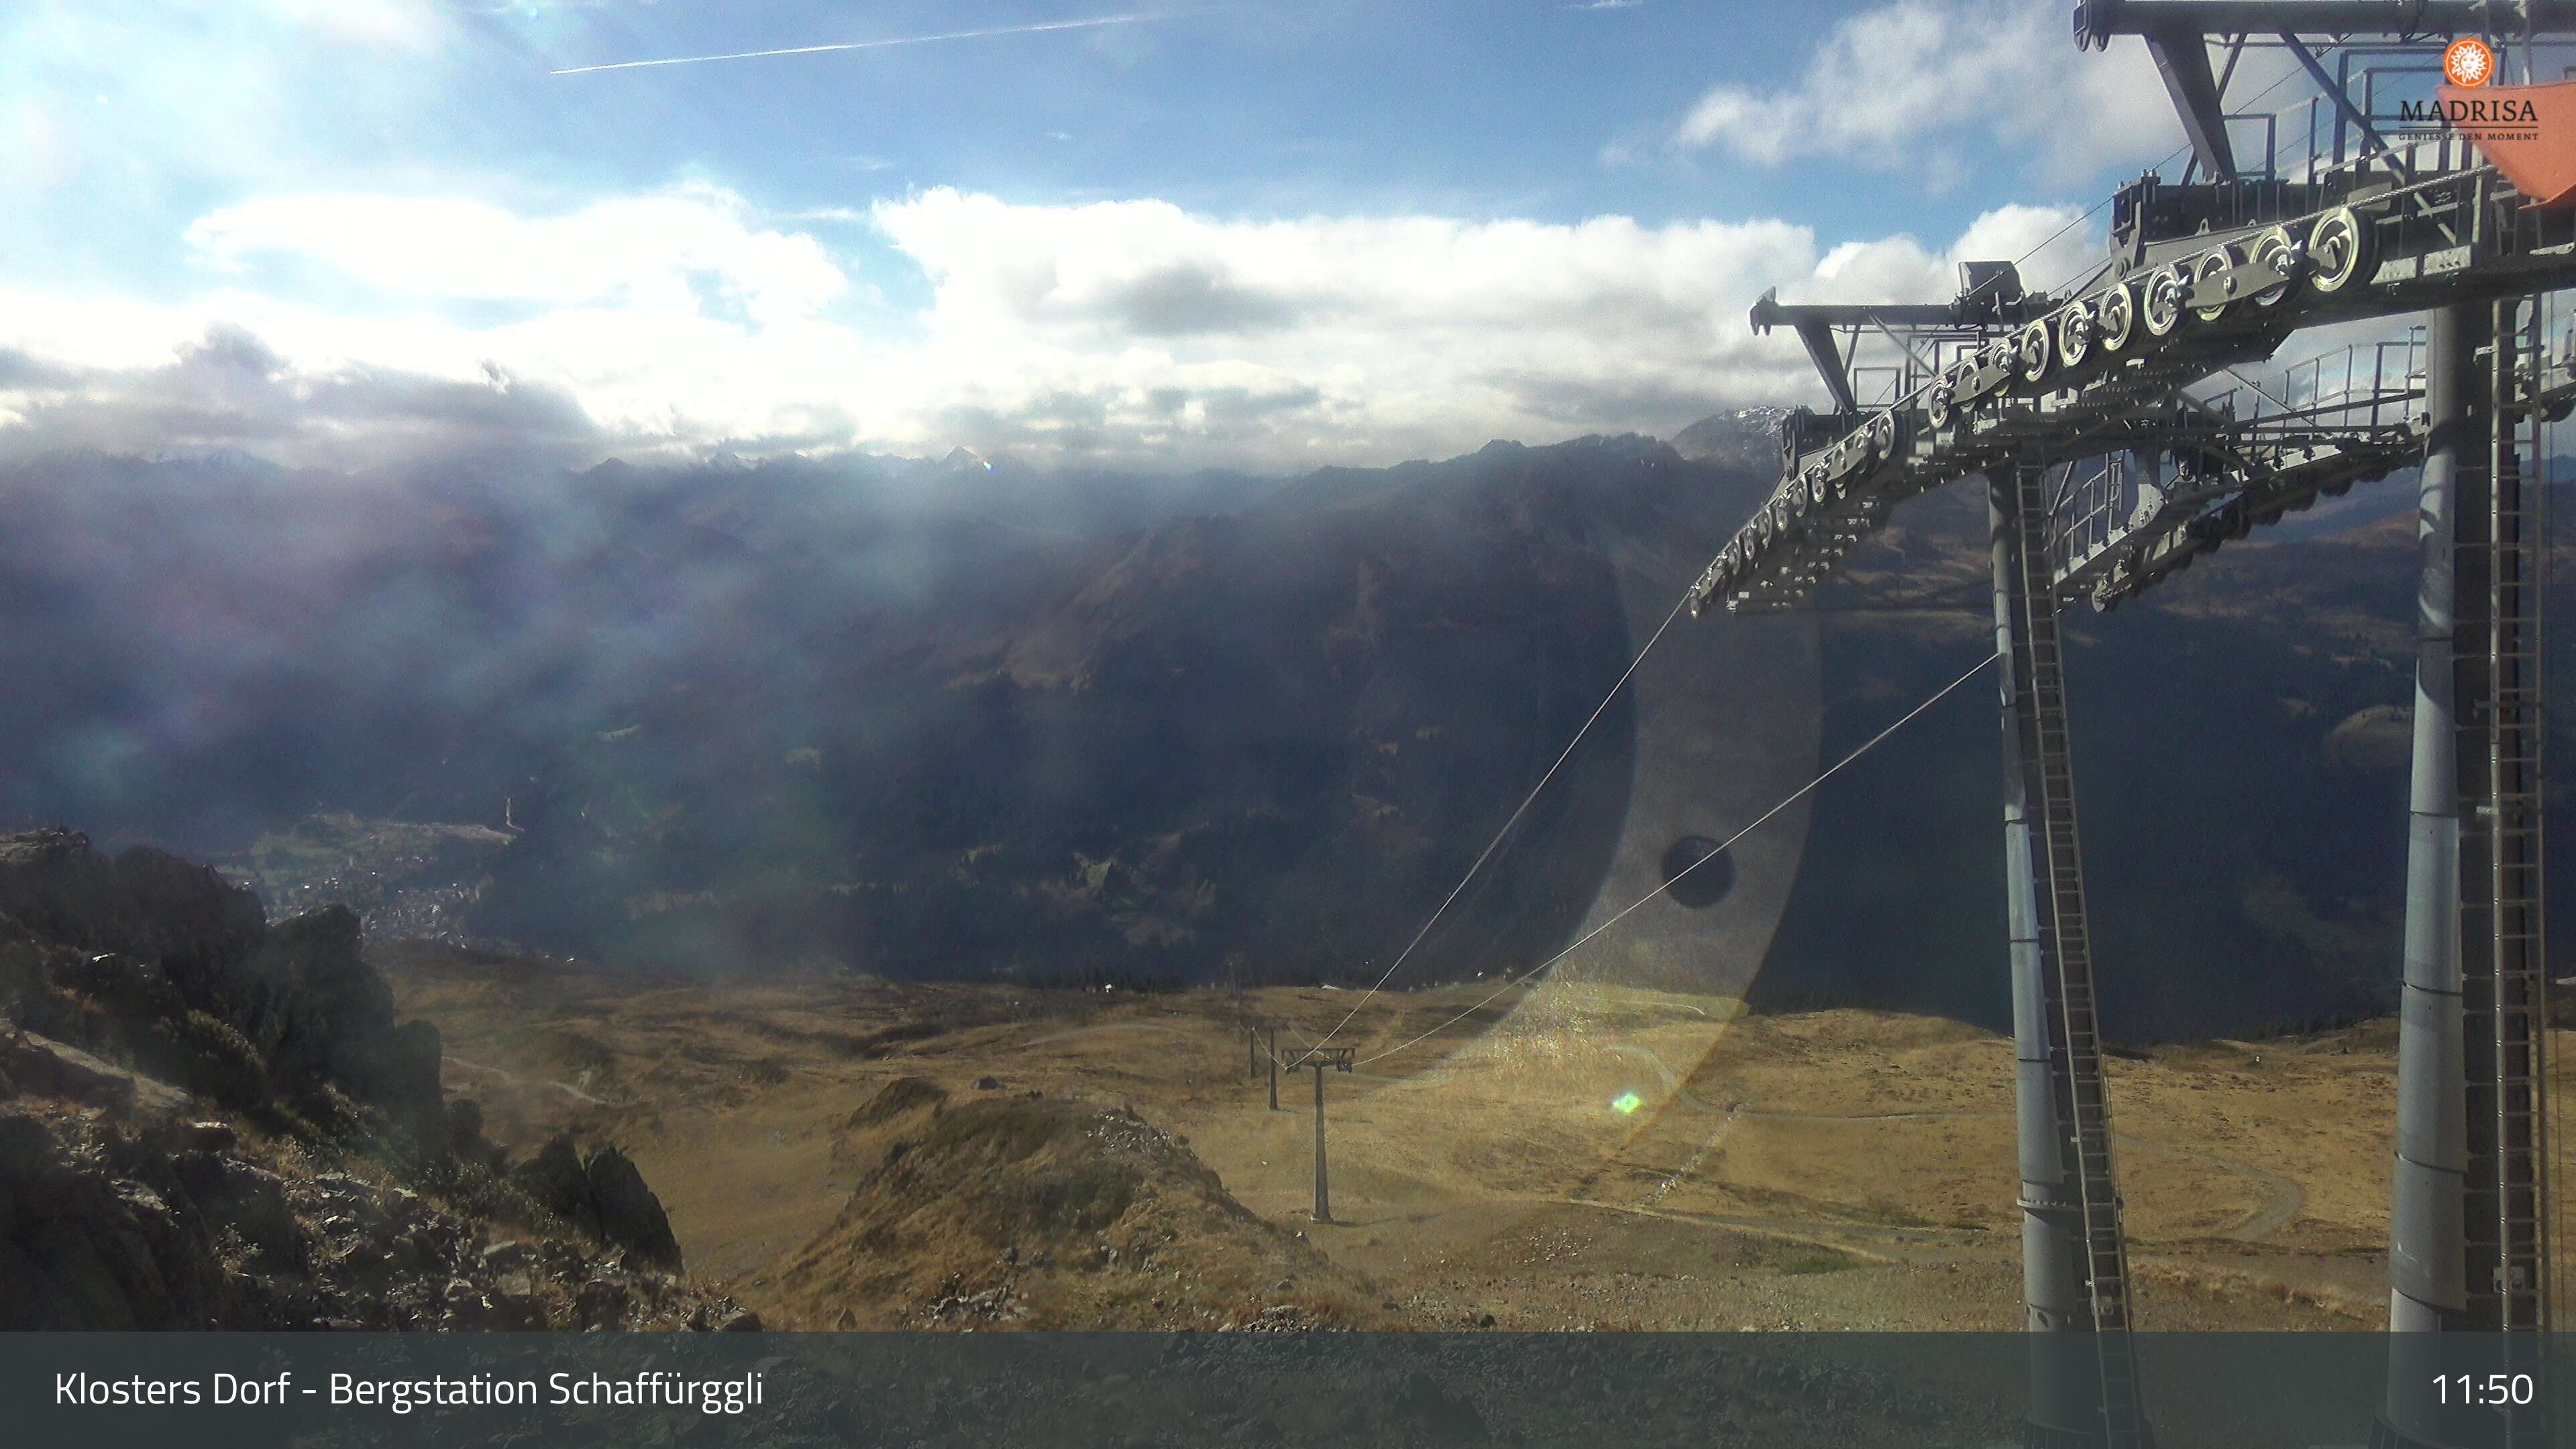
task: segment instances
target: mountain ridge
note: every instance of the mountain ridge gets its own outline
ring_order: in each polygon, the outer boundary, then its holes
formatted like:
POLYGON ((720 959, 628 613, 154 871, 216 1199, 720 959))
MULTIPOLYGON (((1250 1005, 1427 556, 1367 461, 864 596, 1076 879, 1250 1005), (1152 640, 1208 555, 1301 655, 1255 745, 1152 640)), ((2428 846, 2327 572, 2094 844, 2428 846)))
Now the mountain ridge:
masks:
MULTIPOLYGON (((34 501, 0 537, 0 580, 33 626, 3 646, 28 689, 0 707, 0 741, 27 763, 0 790, 21 823, 74 818, 107 836, 258 856, 275 883, 436 897, 438 931, 703 970, 793 964, 895 975, 1373 980, 1582 726, 1662 610, 1773 481, 1775 409, 1705 418, 1667 442, 1603 436, 1243 486, 1228 474, 1144 485, 1084 474, 1058 499, 1033 469, 919 461, 914 494, 872 464, 788 460, 711 473, 604 465, 583 475, 209 483, 182 465, 86 459, 66 478, 0 469, 0 499, 34 501), (493 848, 445 880, 279 872, 325 849, 316 811, 448 823, 493 848)), ((2398 779, 2346 744, 2403 708, 2411 541, 2386 517, 2309 539, 2244 542, 2111 618, 2068 621, 2079 755, 2115 1019, 2154 1036, 2376 1009, 2391 989, 2398 779), (2130 939, 2183 974, 2121 964, 2130 939), (2209 920, 2177 919, 2179 869, 2209 920)), ((2000 1018, 1992 719, 1967 697, 1947 704, 1823 787, 1778 932, 1758 963, 1765 992, 2000 1018)), ((1820 599, 1821 685, 1789 685, 1740 653, 1713 689, 1821 689, 1825 761, 1863 740, 1984 648, 1982 506, 1964 486, 1906 503, 1820 599)), ((1545 959, 1592 913, 1640 782, 1636 696, 1622 693, 1413 961, 1408 980, 1443 980, 1545 959)), ((1731 745, 1690 720, 1657 719, 1655 738, 1722 769, 1731 745)), ((1723 618, 1672 624, 1692 638, 1755 626, 1723 618)), ((1657 927, 1687 954, 1688 919, 1657 927)), ((1650 786, 1689 791, 1695 765, 1650 786)))

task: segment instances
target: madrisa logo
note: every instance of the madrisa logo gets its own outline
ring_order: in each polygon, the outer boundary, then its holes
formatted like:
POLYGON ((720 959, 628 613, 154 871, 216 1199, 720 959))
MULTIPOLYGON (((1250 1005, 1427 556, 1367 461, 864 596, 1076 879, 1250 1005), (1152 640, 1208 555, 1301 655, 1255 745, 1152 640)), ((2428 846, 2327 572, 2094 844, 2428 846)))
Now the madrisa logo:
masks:
POLYGON ((2527 88, 2519 92, 2507 87, 2480 94, 2494 78, 2496 63, 2493 50, 2477 37, 2461 37, 2451 42, 2443 55, 2442 72, 2446 84, 2436 98, 2400 101, 2394 130, 2401 134, 2422 135, 2455 132, 2472 141, 2531 141, 2539 138, 2539 116, 2527 88))
POLYGON ((2563 207, 2576 200, 2576 78, 2542 84, 2531 77, 2528 62, 2523 85, 2505 84, 2496 52, 2484 41, 2462 36, 2451 41, 2444 52, 2442 80, 2431 99, 2403 103, 2391 129, 2411 137, 2438 139, 2445 167, 2453 140, 2468 142, 2516 190, 2541 207, 2563 207))
POLYGON ((2470 133, 2498 127, 2532 128, 2538 125, 2537 109, 2529 98, 2497 96, 2471 99, 2457 98, 2401 102, 2399 116, 2402 130, 2435 130, 2446 126, 2470 133))
POLYGON ((2483 41, 2475 37, 2463 37, 2454 40, 2446 49, 2441 72, 2450 84, 2463 89, 2473 89, 2485 86, 2494 75, 2495 59, 2492 49, 2483 41))

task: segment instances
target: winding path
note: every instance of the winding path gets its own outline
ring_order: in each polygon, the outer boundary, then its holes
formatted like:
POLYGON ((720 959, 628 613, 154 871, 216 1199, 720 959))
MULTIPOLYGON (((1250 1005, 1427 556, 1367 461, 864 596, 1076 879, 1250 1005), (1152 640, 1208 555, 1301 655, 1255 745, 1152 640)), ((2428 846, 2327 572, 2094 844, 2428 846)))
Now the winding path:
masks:
MULTIPOLYGON (((527 1085, 527 1079, 517 1073, 504 1068, 471 1061, 449 1054, 441 1059, 446 1064, 493 1076, 514 1087, 527 1085)), ((549 1079, 539 1079, 537 1086, 555 1088, 584 1103, 608 1108, 614 1104, 567 1082, 549 1079)))

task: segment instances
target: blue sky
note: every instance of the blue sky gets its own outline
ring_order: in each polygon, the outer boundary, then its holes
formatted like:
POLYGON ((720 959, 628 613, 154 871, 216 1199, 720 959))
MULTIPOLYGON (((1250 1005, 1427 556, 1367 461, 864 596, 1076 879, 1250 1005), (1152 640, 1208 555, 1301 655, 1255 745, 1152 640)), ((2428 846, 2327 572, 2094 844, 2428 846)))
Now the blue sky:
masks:
MULTIPOLYGON (((2020 254, 2171 147, 2178 134, 2142 54, 2077 54, 2059 0, 1909 0, 1860 4, 1260 3, 1204 7, 1000 0, 870 4, 248 0, 99 7, 31 0, 0 21, 0 449, 233 447, 344 467, 453 446, 533 448, 550 456, 953 446, 1159 465, 1365 463, 1628 427, 1665 434, 1718 407, 1804 399, 1813 391, 1793 342, 1745 335, 1743 307, 1767 285, 1793 295, 1938 296, 1960 255, 2020 254), (554 75, 574 67, 965 31, 1019 32, 828 53, 554 75)), ((2097 230, 2089 220, 2032 267, 2070 271, 2097 230)))

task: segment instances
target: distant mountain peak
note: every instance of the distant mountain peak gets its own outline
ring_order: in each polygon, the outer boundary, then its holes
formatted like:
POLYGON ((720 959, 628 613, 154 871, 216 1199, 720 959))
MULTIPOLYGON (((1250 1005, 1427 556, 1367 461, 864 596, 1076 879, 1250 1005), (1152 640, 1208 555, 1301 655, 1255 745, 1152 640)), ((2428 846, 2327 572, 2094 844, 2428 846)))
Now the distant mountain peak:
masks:
POLYGON ((1775 457, 1780 424, 1790 411, 1785 407, 1762 406, 1715 413, 1688 426, 1669 439, 1671 447, 1683 458, 1694 461, 1710 460, 1747 463, 1775 457))

